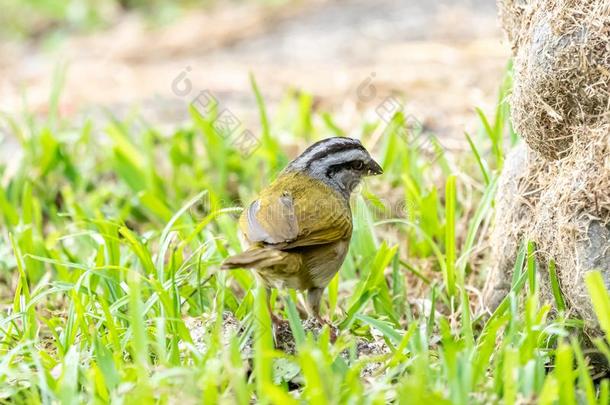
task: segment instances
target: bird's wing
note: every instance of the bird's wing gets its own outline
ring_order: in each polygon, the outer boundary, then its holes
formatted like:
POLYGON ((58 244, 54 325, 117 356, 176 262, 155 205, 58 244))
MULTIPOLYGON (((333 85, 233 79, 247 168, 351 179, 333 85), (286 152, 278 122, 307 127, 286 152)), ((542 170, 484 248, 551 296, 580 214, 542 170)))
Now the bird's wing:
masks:
POLYGON ((281 196, 274 201, 256 200, 248 207, 245 216, 247 222, 246 233, 247 238, 252 242, 262 242, 268 244, 276 244, 295 240, 299 234, 299 228, 294 210, 293 199, 289 196, 281 196))
POLYGON ((331 243, 351 237, 352 227, 352 219, 348 203, 339 193, 320 181, 296 174, 291 174, 282 176, 268 188, 261 193, 261 198, 253 202, 242 214, 241 223, 242 230, 250 243, 260 243, 280 249, 287 249, 331 243))

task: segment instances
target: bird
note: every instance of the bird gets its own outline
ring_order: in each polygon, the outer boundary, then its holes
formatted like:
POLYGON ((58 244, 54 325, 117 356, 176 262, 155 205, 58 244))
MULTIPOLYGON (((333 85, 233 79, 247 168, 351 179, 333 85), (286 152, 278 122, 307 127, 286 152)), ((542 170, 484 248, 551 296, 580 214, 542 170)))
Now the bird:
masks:
MULTIPOLYGON (((274 181, 260 192, 257 198, 246 207, 240 216, 239 223, 247 249, 241 253, 228 257, 221 265, 221 269, 252 269, 269 294, 271 288, 288 288, 306 292, 309 312, 321 324, 330 324, 320 316, 320 306, 324 289, 339 270, 346 257, 353 230, 350 196, 363 177, 383 174, 382 168, 371 156, 359 140, 346 137, 330 137, 317 142, 310 146, 282 170, 274 181)), ((274 324, 285 322, 273 313, 267 300, 270 317, 274 324)))

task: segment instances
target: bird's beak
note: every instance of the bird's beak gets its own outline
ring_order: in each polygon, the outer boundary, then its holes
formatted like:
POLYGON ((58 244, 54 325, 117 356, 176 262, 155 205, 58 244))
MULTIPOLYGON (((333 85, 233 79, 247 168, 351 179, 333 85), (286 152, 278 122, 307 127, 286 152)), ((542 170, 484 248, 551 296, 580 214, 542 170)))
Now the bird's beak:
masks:
POLYGON ((381 167, 378 163, 371 159, 368 165, 368 170, 367 174, 368 176, 372 176, 379 175, 383 173, 383 169, 381 167))

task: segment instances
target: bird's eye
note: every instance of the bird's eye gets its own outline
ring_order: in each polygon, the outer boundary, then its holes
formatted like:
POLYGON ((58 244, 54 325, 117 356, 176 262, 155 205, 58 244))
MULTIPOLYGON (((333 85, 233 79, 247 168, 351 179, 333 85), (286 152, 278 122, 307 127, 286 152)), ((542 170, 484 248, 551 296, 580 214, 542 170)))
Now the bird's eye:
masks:
POLYGON ((355 161, 352 165, 353 168, 357 170, 359 170, 363 169, 364 165, 365 164, 361 161, 355 161))

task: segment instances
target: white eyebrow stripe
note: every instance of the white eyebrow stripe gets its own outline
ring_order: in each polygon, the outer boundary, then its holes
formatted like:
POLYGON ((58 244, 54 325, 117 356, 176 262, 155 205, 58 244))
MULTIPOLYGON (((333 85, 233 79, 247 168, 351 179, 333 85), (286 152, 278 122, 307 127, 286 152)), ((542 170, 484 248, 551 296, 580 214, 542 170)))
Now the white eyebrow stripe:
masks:
POLYGON ((322 168, 327 168, 334 165, 355 160, 359 159, 361 160, 365 160, 368 158, 368 154, 366 151, 359 149, 350 149, 347 150, 331 154, 323 158, 313 162, 311 166, 317 169, 322 168))
POLYGON ((310 162, 311 157, 312 157, 326 149, 329 149, 337 145, 341 145, 348 149, 352 145, 357 148, 362 146, 356 139, 341 137, 336 138, 328 138, 328 140, 324 140, 314 145, 313 149, 307 150, 301 155, 294 160, 291 164, 293 166, 304 166, 310 162))

